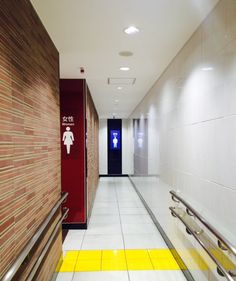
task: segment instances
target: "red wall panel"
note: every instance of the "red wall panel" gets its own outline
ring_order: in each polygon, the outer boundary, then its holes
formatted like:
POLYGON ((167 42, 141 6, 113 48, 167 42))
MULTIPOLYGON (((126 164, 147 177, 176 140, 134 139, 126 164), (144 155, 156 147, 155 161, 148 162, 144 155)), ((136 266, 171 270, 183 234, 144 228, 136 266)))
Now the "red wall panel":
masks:
POLYGON ((87 215, 87 206, 85 174, 86 167, 85 160, 85 114, 86 82, 82 79, 60 79, 60 96, 61 118, 61 159, 62 191, 67 191, 69 195, 65 206, 70 209, 66 224, 68 228, 78 227, 86 223, 87 215), (67 151, 67 145, 70 145, 70 152, 67 151), (71 130, 65 130, 68 126, 71 130))

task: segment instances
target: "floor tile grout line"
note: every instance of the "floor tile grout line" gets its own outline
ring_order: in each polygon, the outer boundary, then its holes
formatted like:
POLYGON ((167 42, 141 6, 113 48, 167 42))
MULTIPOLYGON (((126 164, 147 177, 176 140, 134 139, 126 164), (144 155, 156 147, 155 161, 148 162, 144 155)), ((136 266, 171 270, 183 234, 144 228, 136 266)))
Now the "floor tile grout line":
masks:
POLYGON ((123 229, 122 224, 120 211, 120 207, 118 198, 117 193, 117 184, 116 186, 116 194, 118 206, 120 220, 121 234, 122 232, 123 245, 124 249, 125 261, 127 270, 126 270, 127 272, 128 280, 131 281, 130 275, 128 267, 127 256, 126 258, 125 243, 123 229))
MULTIPOLYGON (((74 280, 76 267, 79 257, 82 246, 85 234, 85 231, 82 236, 83 236, 80 247, 80 250, 75 250, 78 251, 78 255, 76 259, 74 268, 71 281, 73 281, 74 280)), ((65 250, 66 254, 68 251, 73 251, 71 250, 65 250)), ((69 232, 69 230, 67 234, 68 236, 69 232)))
MULTIPOLYGON (((80 250, 79 251, 83 250, 82 249, 83 244, 85 237, 86 233, 86 229, 83 235, 82 242, 81 240, 80 250)), ((79 257, 79 256, 78 255, 78 257, 79 257)))
POLYGON ((149 251, 151 249, 147 249, 148 255, 150 260, 153 267, 153 270, 156 270, 154 265, 149 251))
MULTIPOLYGON (((76 266, 78 261, 80 252, 79 252, 77 257, 76 260, 73 273, 72 277, 72 281, 73 281, 73 280, 75 276, 75 271, 76 273, 75 269, 76 271, 76 266)), ((81 244, 82 244, 82 243, 81 242, 81 244)))
POLYGON ((75 263, 72 277, 72 281, 73 281, 75 273, 76 267, 78 260, 81 248, 83 239, 84 239, 84 235, 83 233, 83 238, 81 242, 80 249, 79 251, 78 249, 78 253, 75 263))
POLYGON ((102 269, 103 255, 103 250, 101 250, 101 256, 100 267, 100 271, 104 271, 102 269))

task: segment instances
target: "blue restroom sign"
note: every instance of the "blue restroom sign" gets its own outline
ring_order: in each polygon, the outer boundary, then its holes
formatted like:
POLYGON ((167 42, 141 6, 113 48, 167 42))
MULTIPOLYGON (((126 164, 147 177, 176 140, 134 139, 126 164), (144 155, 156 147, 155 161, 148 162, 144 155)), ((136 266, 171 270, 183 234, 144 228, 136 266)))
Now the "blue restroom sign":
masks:
POLYGON ((110 149, 113 150, 120 150, 120 130, 111 130, 110 133, 110 149))

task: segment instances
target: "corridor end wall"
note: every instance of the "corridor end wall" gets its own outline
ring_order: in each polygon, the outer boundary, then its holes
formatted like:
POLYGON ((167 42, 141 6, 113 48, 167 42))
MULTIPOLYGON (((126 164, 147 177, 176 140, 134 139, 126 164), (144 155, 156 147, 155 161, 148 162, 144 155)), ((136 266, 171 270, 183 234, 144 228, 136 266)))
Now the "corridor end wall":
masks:
MULTIPOLYGON (((122 174, 124 175, 133 174, 133 158, 132 160, 133 152, 133 139, 132 126, 130 126, 130 123, 128 119, 122 119, 122 174)), ((107 133, 108 129, 107 128, 107 120, 109 119, 99 119, 99 174, 102 175, 108 175, 108 144, 107 137, 108 139, 107 133)))

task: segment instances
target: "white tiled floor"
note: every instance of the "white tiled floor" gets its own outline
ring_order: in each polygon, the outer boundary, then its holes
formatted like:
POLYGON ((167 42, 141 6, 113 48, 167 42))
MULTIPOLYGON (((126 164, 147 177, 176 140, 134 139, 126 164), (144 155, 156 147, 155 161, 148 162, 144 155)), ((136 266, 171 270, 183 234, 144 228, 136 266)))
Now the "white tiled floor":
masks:
POLYGON ((155 234, 124 234, 124 238, 125 246, 126 249, 143 249, 162 248, 166 248, 166 245, 162 238, 158 233, 153 233, 155 234))
MULTIPOLYGON (((136 249, 159 248, 167 248, 166 244, 157 230, 151 219, 131 184, 128 178, 101 178, 97 192, 91 216, 87 230, 70 230, 63 244, 63 251, 85 249, 136 249)), ((102 271, 100 272, 86 272, 64 273, 59 273, 56 281, 147 281, 184 281, 186 280, 181 271, 102 271)))
POLYGON ((73 280, 74 274, 73 272, 65 272, 61 273, 58 273, 56 280, 57 281, 69 281, 73 280))
POLYGON ((84 231, 80 232, 72 230, 70 231, 69 231, 67 236, 65 240, 63 245, 63 249, 70 250, 80 250, 81 248, 82 243, 84 238, 84 231))
POLYGON ((81 249, 84 250, 89 250, 112 249, 122 249, 124 244, 123 243, 123 239, 122 234, 117 234, 107 235, 101 234, 103 235, 92 235, 86 234, 88 235, 85 235, 83 243, 81 249))
POLYGON ((79 272, 74 274, 74 276, 73 281, 129 281, 128 275, 127 272, 121 271, 110 271, 108 272, 79 272))
POLYGON ((129 271, 129 273, 130 281, 182 281, 187 279, 184 279, 182 272, 164 271, 129 271))

